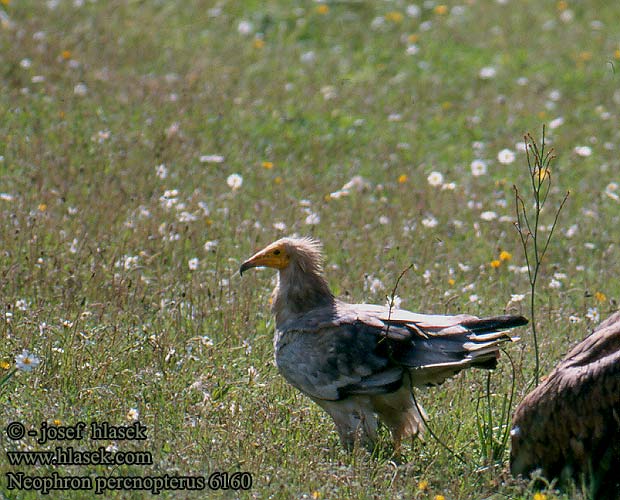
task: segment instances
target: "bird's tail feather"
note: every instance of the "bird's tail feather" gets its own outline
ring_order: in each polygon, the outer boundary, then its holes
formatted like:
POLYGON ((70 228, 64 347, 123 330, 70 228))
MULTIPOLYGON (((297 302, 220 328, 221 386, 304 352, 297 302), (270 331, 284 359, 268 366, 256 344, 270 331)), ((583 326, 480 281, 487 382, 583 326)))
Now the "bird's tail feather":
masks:
POLYGON ((501 333, 500 331, 524 325, 528 323, 528 321, 525 317, 521 316, 503 315, 505 316, 498 316, 486 318, 482 318, 466 321, 460 323, 474 333, 478 334, 491 333, 501 333))
POLYGON ((517 336, 511 337, 507 329, 526 324, 527 320, 520 316, 499 316, 490 318, 466 320, 459 325, 466 331, 454 332, 439 332, 414 340, 411 348, 399 353, 400 362, 411 369, 412 377, 418 386, 427 385, 437 385, 464 369, 472 367, 487 369, 492 369, 496 367, 501 343, 519 340, 517 336))

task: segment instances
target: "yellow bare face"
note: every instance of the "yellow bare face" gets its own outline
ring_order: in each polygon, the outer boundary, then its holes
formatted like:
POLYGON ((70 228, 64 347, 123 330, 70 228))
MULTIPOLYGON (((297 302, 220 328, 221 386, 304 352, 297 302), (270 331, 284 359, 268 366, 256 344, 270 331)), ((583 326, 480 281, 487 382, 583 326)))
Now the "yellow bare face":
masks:
POLYGON ((290 256, 286 250, 285 245, 279 242, 275 242, 264 249, 258 252, 242 264, 240 270, 240 274, 241 274, 248 269, 255 267, 268 267, 280 270, 286 268, 289 264, 290 260, 290 256))

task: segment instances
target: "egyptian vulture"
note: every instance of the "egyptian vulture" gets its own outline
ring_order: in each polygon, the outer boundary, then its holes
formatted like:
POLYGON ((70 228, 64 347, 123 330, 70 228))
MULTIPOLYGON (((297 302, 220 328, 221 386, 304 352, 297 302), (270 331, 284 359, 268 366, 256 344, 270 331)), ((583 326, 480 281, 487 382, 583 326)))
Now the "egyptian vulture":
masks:
POLYGON ((351 449, 357 441, 370 448, 376 441, 379 420, 388 427, 397 449, 403 439, 421 433, 425 415, 413 398, 412 388, 437 385, 465 368, 474 367, 490 369, 496 367, 500 343, 512 340, 505 330, 526 324, 527 320, 520 316, 501 316, 482 319, 469 315, 448 316, 418 314, 385 306, 345 303, 334 297, 323 274, 322 247, 318 241, 308 238, 282 238, 255 254, 241 265, 240 274, 252 267, 269 267, 279 270, 277 285, 272 295, 272 308, 276 321, 274 340, 275 360, 278 370, 288 382, 312 399, 332 417, 344 448, 351 449))
POLYGON ((527 476, 539 468, 544 477, 565 479, 572 477, 579 483, 583 477, 588 483, 594 499, 620 498, 620 388, 620 312, 616 312, 600 325, 593 333, 573 348, 542 383, 525 397, 515 411, 511 436, 511 471, 514 476, 522 475, 527 476))

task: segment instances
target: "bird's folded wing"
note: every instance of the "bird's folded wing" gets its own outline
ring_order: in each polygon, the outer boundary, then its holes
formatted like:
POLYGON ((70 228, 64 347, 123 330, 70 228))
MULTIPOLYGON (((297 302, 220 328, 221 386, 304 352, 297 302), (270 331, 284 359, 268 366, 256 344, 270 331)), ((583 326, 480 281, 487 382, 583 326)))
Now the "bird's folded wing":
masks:
POLYGON ((276 361, 281 372, 291 383, 303 391, 318 398, 337 400, 352 394, 376 394, 394 391, 400 387, 404 370, 411 370, 414 385, 437 385, 467 366, 490 368, 495 366, 500 343, 512 339, 504 330, 525 323, 524 318, 502 317, 483 319, 468 315, 450 316, 417 314, 402 310, 364 304, 338 303, 332 307, 314 310, 279 327, 280 335, 286 339, 276 356, 276 361))
POLYGON ((393 362, 388 352, 389 344, 377 335, 373 328, 360 323, 324 325, 313 331, 291 329, 284 333, 282 344, 276 351, 276 363, 283 376, 294 386, 313 397, 326 400, 340 400, 354 394, 383 394, 397 390, 402 385, 403 367, 393 362))
POLYGON ((489 341, 505 337, 507 329, 527 324, 527 320, 519 316, 498 316, 490 318, 481 318, 471 315, 437 315, 419 314, 404 310, 369 304, 350 304, 338 302, 333 306, 315 309, 282 325, 280 329, 284 331, 292 329, 311 332, 328 327, 360 323, 375 329, 375 333, 383 335, 395 340, 409 340, 417 338, 428 338, 456 334, 467 334, 473 341, 489 341))

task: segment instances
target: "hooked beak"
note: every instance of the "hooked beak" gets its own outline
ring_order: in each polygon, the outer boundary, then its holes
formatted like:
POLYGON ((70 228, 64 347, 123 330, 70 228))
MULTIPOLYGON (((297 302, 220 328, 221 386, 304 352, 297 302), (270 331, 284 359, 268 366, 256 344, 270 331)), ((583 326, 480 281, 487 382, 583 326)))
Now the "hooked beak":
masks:
POLYGON ((252 259, 246 260, 248 261, 243 262, 239 270, 239 274, 242 276, 245 271, 249 269, 257 266, 253 261, 252 263, 252 259))
POLYGON ((257 267, 268 267, 280 270, 284 269, 289 264, 289 258, 282 249, 271 246, 260 251, 241 264, 239 272, 241 276, 247 269, 257 267))

